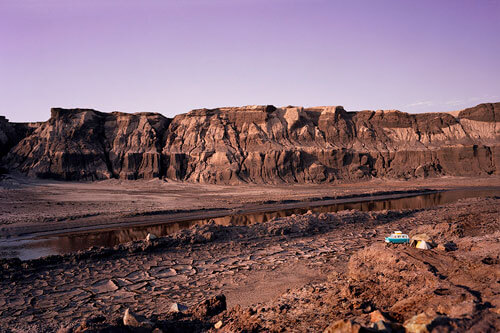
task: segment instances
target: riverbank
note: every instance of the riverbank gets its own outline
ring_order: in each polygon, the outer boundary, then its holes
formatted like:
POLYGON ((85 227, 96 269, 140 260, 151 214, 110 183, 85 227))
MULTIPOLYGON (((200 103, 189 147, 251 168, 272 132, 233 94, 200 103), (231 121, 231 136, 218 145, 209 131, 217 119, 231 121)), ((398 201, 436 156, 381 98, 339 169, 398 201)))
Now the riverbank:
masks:
POLYGON ((273 211, 332 203, 337 199, 345 199, 375 195, 399 195, 431 189, 436 190, 445 190, 463 188, 500 187, 500 177, 495 176, 482 178, 447 177, 407 181, 377 180, 348 184, 245 185, 231 186, 168 182, 156 179, 131 181, 117 180, 109 180, 96 182, 67 182, 33 179, 21 177, 8 176, 0 181, 0 237, 14 237, 31 234, 47 235, 68 232, 76 232, 136 225, 147 225, 174 222, 267 211, 273 211))
POLYGON ((349 211, 291 216, 249 226, 222 226, 214 224, 193 227, 170 236, 149 242, 141 241, 118 246, 110 250, 100 249, 24 262, 13 260, 1 261, 0 327, 37 331, 53 331, 62 326, 76 327, 86 318, 101 318, 101 324, 107 327, 117 326, 127 307, 167 329, 167 323, 173 327, 188 318, 179 317, 173 318, 169 308, 173 301, 192 307, 206 298, 222 294, 226 295, 228 310, 216 316, 196 320, 197 329, 208 329, 220 319, 226 329, 239 331, 252 326, 261 331, 297 330, 302 331, 309 329, 320 331, 337 319, 352 318, 366 325, 368 310, 389 311, 397 322, 402 322, 425 310, 433 309, 458 320, 458 329, 464 330, 485 321, 492 327, 500 327, 497 314, 500 274, 498 270, 500 198, 469 199, 430 209, 371 212, 349 211), (380 249, 384 236, 396 229, 414 233, 427 232, 436 242, 455 241, 458 251, 442 253, 431 250, 425 254, 412 249, 401 251, 380 249), (401 268, 397 262, 407 263, 410 274, 391 280, 392 272, 401 268), (411 287, 401 299, 413 300, 405 305, 395 297, 383 296, 392 292, 398 295, 411 280, 411 287), (453 306, 459 299, 465 310, 460 313, 453 306), (415 274, 424 274, 426 279, 412 280, 415 274), (422 302, 421 297, 432 295, 432 301, 422 302), (372 289, 366 287, 367 281, 377 282, 372 289), (427 269, 424 262, 432 265, 436 269, 427 269), (381 272, 388 278, 383 280, 377 272, 381 272))

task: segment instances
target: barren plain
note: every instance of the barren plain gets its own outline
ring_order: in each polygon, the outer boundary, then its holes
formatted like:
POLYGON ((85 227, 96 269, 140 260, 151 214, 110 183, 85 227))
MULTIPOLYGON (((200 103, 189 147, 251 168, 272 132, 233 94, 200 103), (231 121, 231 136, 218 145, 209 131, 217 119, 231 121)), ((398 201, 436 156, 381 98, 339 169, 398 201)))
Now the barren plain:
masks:
MULTIPOLYGON (((330 329, 382 329, 402 330, 416 314, 430 331, 498 331, 500 327, 500 233, 499 196, 470 198, 436 207, 421 209, 401 209, 366 212, 352 210, 333 213, 312 213, 276 218, 266 222, 247 225, 196 225, 161 238, 131 242, 108 248, 98 248, 26 261, 2 258, 0 270, 0 330, 10 332, 66 332, 205 331, 322 331, 331 325, 330 329), (403 230, 413 235, 426 232, 437 244, 453 243, 456 247, 451 252, 443 247, 425 251, 403 246, 386 248, 382 239, 394 230, 403 230), (136 326, 124 325, 123 318, 126 308, 145 317, 136 326), (184 312, 173 312, 171 306, 175 301, 188 307, 184 312), (369 322, 378 309, 383 318, 369 322)), ((87 230, 113 227, 117 224, 154 223, 186 218, 316 204, 336 198, 362 197, 375 193, 406 195, 406 191, 425 190, 500 188, 500 178, 493 176, 475 179, 454 177, 405 181, 379 179, 351 184, 257 185, 230 186, 168 182, 159 180, 139 181, 108 180, 88 183, 35 180, 8 175, 1 182, 2 237, 15 237, 21 234, 57 232, 82 227, 87 230)))

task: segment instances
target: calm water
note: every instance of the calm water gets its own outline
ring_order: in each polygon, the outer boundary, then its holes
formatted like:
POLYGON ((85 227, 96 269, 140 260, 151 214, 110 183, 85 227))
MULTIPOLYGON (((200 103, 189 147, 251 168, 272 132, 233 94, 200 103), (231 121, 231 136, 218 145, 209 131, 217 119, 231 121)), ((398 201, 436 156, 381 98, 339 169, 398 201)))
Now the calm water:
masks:
POLYGON ((395 199, 373 200, 358 198, 356 202, 341 203, 330 205, 288 209, 284 210, 227 216, 216 218, 194 220, 134 227, 127 227, 110 230, 102 230, 42 237, 37 238, 0 240, 0 257, 18 257, 24 260, 55 254, 61 254, 86 249, 93 246, 104 246, 109 247, 130 241, 144 239, 149 232, 158 236, 167 235, 194 225, 203 225, 212 220, 221 225, 246 225, 264 222, 276 217, 283 217, 295 214, 302 214, 310 210, 314 212, 333 212, 354 209, 364 211, 373 211, 397 209, 409 209, 428 208, 457 201, 462 198, 500 195, 500 187, 492 189, 478 189, 456 190, 395 199))

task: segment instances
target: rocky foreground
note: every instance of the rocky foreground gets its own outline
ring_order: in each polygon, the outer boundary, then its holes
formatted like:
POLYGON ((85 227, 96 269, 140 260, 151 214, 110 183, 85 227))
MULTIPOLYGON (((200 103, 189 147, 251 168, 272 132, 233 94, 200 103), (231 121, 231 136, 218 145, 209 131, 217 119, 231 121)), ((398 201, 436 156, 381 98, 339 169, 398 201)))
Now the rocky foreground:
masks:
POLYGON ((171 236, 126 244, 110 249, 95 249, 70 255, 49 257, 30 261, 2 260, 0 268, 0 331, 118 332, 246 331, 263 332, 296 331, 397 331, 468 331, 495 332, 500 330, 500 197, 463 200, 453 204, 426 210, 388 211, 367 213, 350 211, 292 216, 250 226, 221 226, 213 224, 194 227, 171 236), (405 246, 386 247, 382 239, 393 230, 408 231, 410 235, 427 233, 438 246, 431 250, 421 250, 405 246))
POLYGON ((349 112, 340 106, 304 108, 294 107, 255 106, 194 110, 171 119, 155 113, 104 113, 88 109, 52 109, 48 122, 25 124, 11 123, 0 116, 0 164, 4 169, 34 177, 73 180, 164 178, 183 181, 218 184, 257 183, 265 184, 282 183, 317 183, 362 180, 378 178, 408 179, 441 176, 484 176, 500 173, 500 154, 500 103, 487 103, 455 113, 409 114, 394 110, 349 112))

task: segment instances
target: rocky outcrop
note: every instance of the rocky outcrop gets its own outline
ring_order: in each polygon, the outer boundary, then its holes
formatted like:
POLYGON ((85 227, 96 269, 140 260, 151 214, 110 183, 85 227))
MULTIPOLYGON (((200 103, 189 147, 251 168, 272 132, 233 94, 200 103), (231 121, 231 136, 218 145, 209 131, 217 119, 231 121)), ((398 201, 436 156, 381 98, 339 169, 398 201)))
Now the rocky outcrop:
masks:
POLYGON ((462 111, 457 118, 445 113, 411 115, 397 111, 375 111, 347 112, 341 107, 298 108, 290 107, 277 109, 271 106, 261 107, 227 108, 212 110, 196 110, 174 118, 167 135, 163 151, 167 178, 204 182, 229 182, 244 181, 261 183, 288 182, 319 182, 377 177, 395 177, 400 178, 421 177, 447 174, 458 175, 494 174, 498 164, 496 147, 499 137, 496 120, 500 111, 500 103, 484 105, 462 111))
MULTIPOLYGON (((4 116, 0 116, 0 162, 1 162, 2 158, 17 144, 24 138, 30 134, 34 129, 40 125, 40 123, 12 123, 7 120, 4 116)), ((0 174, 4 174, 7 170, 3 167, 2 163, 0 163, 0 174)))
POLYGON ((69 110, 56 108, 51 110, 51 118, 40 126, 11 150, 7 158, 7 164, 10 169, 17 170, 30 176, 46 178, 57 178, 69 180, 90 180, 105 179, 114 177, 128 179, 161 177, 160 166, 160 156, 163 131, 167 128, 169 120, 161 115, 150 113, 127 114, 115 112, 109 114, 87 109, 77 109, 69 110))
POLYGON ((40 124, 36 123, 12 123, 7 120, 4 116, 0 116, 0 159, 9 152, 9 150, 30 133, 35 128, 40 124))
POLYGON ((0 157, 6 154, 13 145, 16 140, 17 134, 15 129, 13 125, 4 117, 0 115, 0 157))
POLYGON ((340 106, 306 108, 298 107, 251 106, 234 108, 200 109, 168 119, 159 114, 149 113, 128 114, 115 112, 106 113, 85 109, 53 109, 51 117, 11 149, 4 161, 7 167, 35 177, 47 177, 74 180, 90 180, 112 178, 134 179, 160 177, 184 181, 216 183, 237 183, 242 182, 265 183, 295 183, 347 181, 376 177, 407 178, 448 175, 467 176, 499 174, 500 156, 500 129, 497 124, 500 117, 500 103, 488 103, 460 111, 457 116, 447 113, 408 114, 396 110, 348 112, 340 106))

